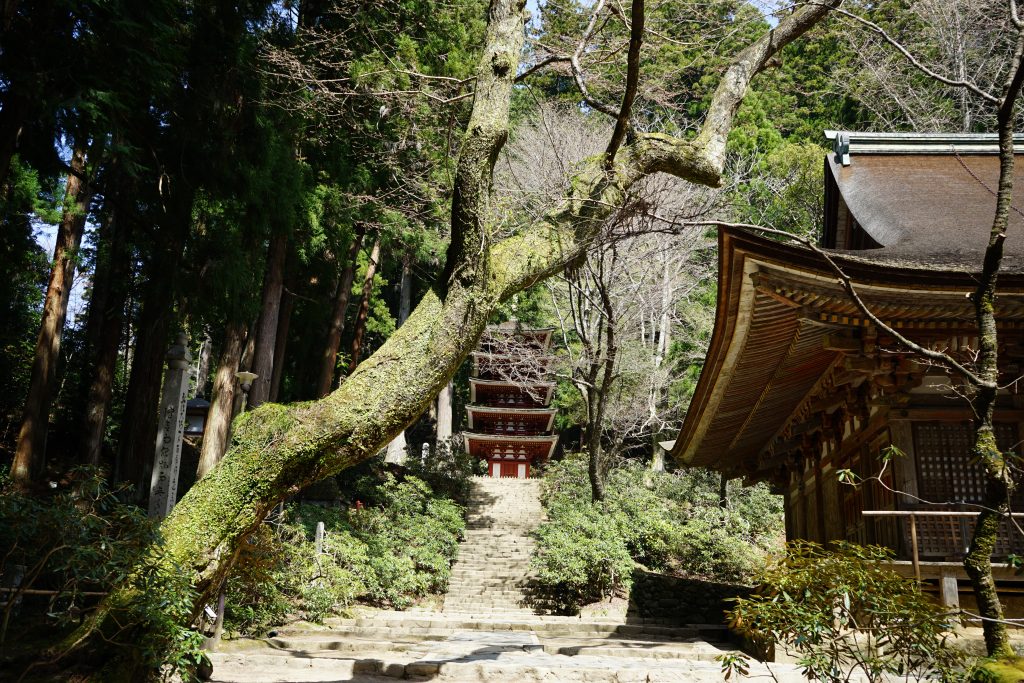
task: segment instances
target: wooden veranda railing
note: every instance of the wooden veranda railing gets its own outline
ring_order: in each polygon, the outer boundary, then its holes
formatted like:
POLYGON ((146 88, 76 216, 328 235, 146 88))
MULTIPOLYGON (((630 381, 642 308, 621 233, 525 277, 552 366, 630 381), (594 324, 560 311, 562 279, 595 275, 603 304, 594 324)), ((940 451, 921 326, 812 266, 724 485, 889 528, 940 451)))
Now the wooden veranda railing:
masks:
MULTIPOLYGON (((975 511, 915 510, 871 510, 860 513, 865 517, 899 518, 907 521, 904 525, 904 537, 909 543, 915 578, 920 581, 921 577, 920 560, 921 554, 945 557, 961 557, 967 552, 973 532, 973 521, 980 513, 975 511)), ((1003 519, 999 527, 994 555, 1006 555, 1012 552, 1024 552, 1024 539, 1017 527, 1007 519, 1003 519)), ((1011 513, 1012 518, 1024 528, 1024 513, 1011 513)))

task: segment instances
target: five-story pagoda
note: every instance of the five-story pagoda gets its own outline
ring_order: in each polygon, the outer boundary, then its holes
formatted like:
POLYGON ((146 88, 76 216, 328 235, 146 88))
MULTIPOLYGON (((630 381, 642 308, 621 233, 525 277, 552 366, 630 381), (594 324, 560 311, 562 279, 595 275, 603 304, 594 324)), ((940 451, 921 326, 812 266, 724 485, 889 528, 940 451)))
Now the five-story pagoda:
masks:
POLYGON ((464 433, 465 448, 472 456, 488 461, 488 474, 493 477, 529 478, 532 464, 549 459, 559 439, 553 432, 556 409, 549 407, 555 384, 545 379, 551 358, 548 353, 552 338, 553 329, 524 329, 514 322, 488 328, 481 340, 479 350, 472 353, 472 369, 470 383, 470 403, 467 407, 468 431, 464 433))

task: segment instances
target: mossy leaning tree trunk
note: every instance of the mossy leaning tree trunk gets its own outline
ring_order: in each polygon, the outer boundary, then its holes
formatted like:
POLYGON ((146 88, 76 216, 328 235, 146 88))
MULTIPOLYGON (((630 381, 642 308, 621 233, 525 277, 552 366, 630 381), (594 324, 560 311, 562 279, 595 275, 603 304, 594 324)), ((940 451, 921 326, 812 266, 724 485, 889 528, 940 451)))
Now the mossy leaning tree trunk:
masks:
MULTIPOLYGON (((371 457, 420 415, 450 379, 476 343, 499 303, 577 259, 597 236, 604 220, 621 204, 629 187, 650 173, 665 172, 699 184, 718 186, 724 162, 726 141, 735 114, 753 78, 783 46, 797 38, 829 12, 832 3, 805 5, 785 17, 779 24, 734 57, 714 95, 701 132, 689 141, 658 133, 636 133, 628 143, 581 164, 572 179, 570 192, 563 202, 513 236, 493 241, 490 208, 493 166, 508 135, 510 98, 524 39, 525 0, 492 0, 488 13, 487 41, 479 61, 473 106, 457 164, 451 219, 451 240, 444 279, 428 291, 406 322, 334 392, 318 401, 289 405, 266 404, 238 418, 231 448, 223 460, 188 492, 161 526, 166 548, 163 561, 189 576, 197 592, 193 618, 212 600, 244 539, 280 501, 312 483, 371 457)), ((92 642, 96 648, 118 649, 101 638, 117 624, 122 645, 153 641, 143 625, 130 632, 117 620, 132 597, 130 584, 115 590, 93 616, 54 653, 67 654, 92 642)), ((137 669, 123 673, 127 680, 145 680, 152 672, 137 669)), ((119 649, 122 661, 139 662, 139 658, 119 649)))

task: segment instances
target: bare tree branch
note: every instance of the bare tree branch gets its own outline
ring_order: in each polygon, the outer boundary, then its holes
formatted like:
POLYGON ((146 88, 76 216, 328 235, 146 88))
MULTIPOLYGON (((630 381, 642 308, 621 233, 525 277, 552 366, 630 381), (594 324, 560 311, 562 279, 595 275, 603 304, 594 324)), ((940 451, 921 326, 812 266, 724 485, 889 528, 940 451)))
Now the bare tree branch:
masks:
POLYGON ((566 62, 570 61, 571 57, 564 55, 552 55, 535 64, 516 76, 514 82, 519 83, 523 82, 529 77, 553 63, 566 62))
MULTIPOLYGON (((1011 69, 1007 77, 1004 94, 999 107, 999 121, 1001 125, 1008 125, 1012 122, 1014 108, 1024 82, 1024 28, 1019 28, 1011 69)), ((1011 149, 1013 144, 1011 135, 1010 141, 1011 149)))
POLYGON ((605 160, 606 170, 611 168, 616 155, 629 127, 629 121, 638 86, 640 65, 640 49, 642 44, 645 18, 644 0, 633 0, 631 12, 632 21, 627 62, 627 72, 625 90, 622 103, 616 120, 614 129, 605 154, 605 160))
POLYGON ((580 63, 580 59, 596 29, 599 18, 605 4, 605 0, 597 0, 592 11, 590 19, 582 37, 574 53, 570 58, 571 70, 578 89, 585 103, 592 108, 613 118, 617 118, 619 114, 615 109, 595 99, 590 93, 586 83, 580 63))
POLYGON ((1000 103, 1000 98, 984 90, 971 81, 955 79, 939 74, 925 65, 918 59, 904 46, 881 27, 873 22, 841 8, 835 8, 835 12, 865 26, 874 32, 906 58, 910 64, 929 77, 939 82, 952 87, 964 88, 996 106, 1000 103))

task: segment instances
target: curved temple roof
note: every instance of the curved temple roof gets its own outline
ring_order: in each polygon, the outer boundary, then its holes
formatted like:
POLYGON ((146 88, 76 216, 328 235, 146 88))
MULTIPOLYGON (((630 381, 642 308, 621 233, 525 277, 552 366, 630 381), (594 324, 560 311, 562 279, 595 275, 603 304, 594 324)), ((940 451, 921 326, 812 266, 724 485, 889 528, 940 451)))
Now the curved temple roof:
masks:
MULTIPOLYGON (((995 211, 1000 161, 991 137, 987 154, 978 153, 982 146, 972 147, 973 152, 955 152, 951 142, 942 153, 935 149, 922 153, 922 144, 881 147, 862 144, 852 146, 852 153, 844 166, 831 154, 826 158, 826 222, 841 220, 844 207, 859 227, 882 247, 846 253, 869 262, 909 268, 939 268, 964 272, 978 271, 988 240, 995 211)), ((1014 173, 1015 200, 1010 214, 1007 239, 1004 248, 1003 271, 1024 272, 1024 162, 1024 155, 1017 155, 1014 173)), ((945 141, 947 136, 917 136, 917 142, 945 141)), ((824 247, 842 247, 825 239, 824 247)))
MULTIPOLYGON (((704 367, 672 455, 682 463, 753 474, 750 463, 779 435, 801 403, 842 358, 842 352, 829 349, 828 334, 865 326, 865 322, 821 257, 808 249, 786 245, 734 229, 723 229, 719 237, 719 286, 715 328, 704 367)), ((973 308, 965 294, 974 290, 974 279, 967 273, 916 266, 877 264, 843 254, 836 258, 858 284, 859 294, 881 319, 913 336, 915 332, 973 330, 973 308)), ((1007 324, 1024 325, 1024 275, 1010 273, 1001 278, 997 316, 1007 324)))

